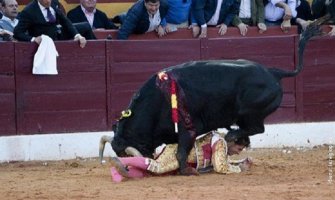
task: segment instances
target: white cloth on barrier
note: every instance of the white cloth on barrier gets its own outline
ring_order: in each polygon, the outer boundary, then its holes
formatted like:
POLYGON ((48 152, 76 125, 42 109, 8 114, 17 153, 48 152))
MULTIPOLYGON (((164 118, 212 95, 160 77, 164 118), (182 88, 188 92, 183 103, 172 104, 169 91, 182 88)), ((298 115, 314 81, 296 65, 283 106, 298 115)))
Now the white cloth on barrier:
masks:
POLYGON ((42 40, 39 46, 37 51, 34 56, 33 67, 32 73, 34 74, 45 75, 56 75, 58 74, 57 67, 57 60, 58 53, 55 46, 54 42, 49 36, 43 35, 42 35, 42 40))

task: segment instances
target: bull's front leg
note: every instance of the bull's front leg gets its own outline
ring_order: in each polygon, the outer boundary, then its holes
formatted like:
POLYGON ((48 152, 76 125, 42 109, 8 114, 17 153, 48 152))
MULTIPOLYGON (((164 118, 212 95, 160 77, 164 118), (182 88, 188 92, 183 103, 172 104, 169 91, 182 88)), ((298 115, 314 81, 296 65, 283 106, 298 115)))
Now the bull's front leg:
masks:
POLYGON ((187 165, 187 159, 190 152, 194 144, 196 136, 196 133, 193 131, 188 131, 184 130, 186 131, 180 131, 179 134, 178 146, 177 153, 177 158, 179 165, 180 174, 183 175, 198 175, 198 173, 196 169, 187 165))

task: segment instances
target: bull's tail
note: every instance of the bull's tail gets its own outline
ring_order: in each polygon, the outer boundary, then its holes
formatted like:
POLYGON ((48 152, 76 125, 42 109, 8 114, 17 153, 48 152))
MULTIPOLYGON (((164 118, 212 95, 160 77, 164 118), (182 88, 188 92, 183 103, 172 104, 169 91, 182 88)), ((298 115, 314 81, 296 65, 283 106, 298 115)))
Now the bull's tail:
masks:
POLYGON ((322 28, 321 30, 321 25, 331 19, 331 16, 328 14, 318 19, 307 26, 306 30, 301 33, 300 36, 298 50, 298 64, 295 70, 290 72, 284 70, 273 68, 269 69, 273 75, 279 79, 279 80, 285 77, 293 77, 297 75, 302 71, 303 67, 303 56, 306 44, 312 37, 317 36, 323 35, 322 28))
POLYGON ((99 145, 99 158, 101 165, 103 162, 103 155, 105 147, 105 143, 107 142, 111 144, 113 140, 113 138, 114 137, 105 135, 101 137, 99 145))

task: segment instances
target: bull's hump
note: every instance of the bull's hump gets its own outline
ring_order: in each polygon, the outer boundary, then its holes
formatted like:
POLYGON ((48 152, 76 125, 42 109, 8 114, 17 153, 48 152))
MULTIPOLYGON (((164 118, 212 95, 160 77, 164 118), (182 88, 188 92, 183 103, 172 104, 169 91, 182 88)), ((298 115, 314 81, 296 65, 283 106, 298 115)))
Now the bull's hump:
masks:
POLYGON ((229 67, 233 67, 244 68, 248 67, 255 66, 255 63, 251 62, 251 61, 239 59, 240 60, 224 60, 206 61, 204 64, 204 65, 209 66, 229 67))

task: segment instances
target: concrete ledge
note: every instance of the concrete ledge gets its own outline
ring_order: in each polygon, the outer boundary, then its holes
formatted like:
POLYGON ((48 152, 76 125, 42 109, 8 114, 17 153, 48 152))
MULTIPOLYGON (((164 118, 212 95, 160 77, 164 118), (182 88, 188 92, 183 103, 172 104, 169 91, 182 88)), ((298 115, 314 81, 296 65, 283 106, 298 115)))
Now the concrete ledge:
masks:
MULTIPOLYGON (((60 160, 73 159, 79 157, 83 158, 94 157, 98 157, 98 152, 100 137, 103 135, 113 135, 113 132, 90 132, 88 133, 49 134, 43 135, 3 136, 5 137, 0 137, 0 162, 19 161, 42 160, 60 160)), ((259 134, 251 137, 251 148, 264 148, 299 147, 312 147, 316 145, 329 144, 334 144, 335 140, 335 122, 324 122, 320 123, 306 123, 284 124, 266 125, 266 130, 264 134, 259 134)), ((112 155, 112 150, 110 145, 106 144, 104 155, 112 155)))

